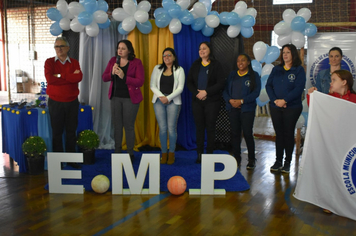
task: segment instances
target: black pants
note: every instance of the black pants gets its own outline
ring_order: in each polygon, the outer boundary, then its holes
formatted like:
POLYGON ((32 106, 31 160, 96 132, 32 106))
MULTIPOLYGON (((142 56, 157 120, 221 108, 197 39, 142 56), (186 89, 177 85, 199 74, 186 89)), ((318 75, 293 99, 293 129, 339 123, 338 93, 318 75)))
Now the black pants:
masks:
POLYGON ((64 130, 65 132, 66 136, 65 152, 76 152, 76 133, 78 122, 78 115, 79 103, 77 98, 71 102, 58 102, 53 100, 49 98, 48 105, 51 123, 53 139, 52 138, 53 146, 53 152, 63 152, 63 145, 62 138, 64 130))
POLYGON ((247 112, 241 112, 241 109, 237 108, 232 108, 229 112, 230 123, 231 131, 231 143, 233 151, 233 154, 237 161, 241 161, 241 139, 242 141, 241 133, 243 132, 247 147, 248 151, 248 158, 251 162, 255 160, 255 144, 253 134, 253 127, 255 115, 255 111, 247 112))
POLYGON ((284 152, 285 150, 286 157, 285 162, 291 162, 293 152, 294 148, 294 142, 295 144, 294 136, 296 124, 300 115, 302 111, 302 107, 292 108, 280 108, 270 107, 271 116, 276 135, 276 161, 281 162, 282 164, 284 152))
POLYGON ((192 101, 192 109, 196 127, 196 133, 197 153, 200 154, 204 153, 205 128, 207 132, 207 153, 213 153, 215 144, 215 134, 216 122, 220 109, 220 100, 211 102, 196 100, 192 101))

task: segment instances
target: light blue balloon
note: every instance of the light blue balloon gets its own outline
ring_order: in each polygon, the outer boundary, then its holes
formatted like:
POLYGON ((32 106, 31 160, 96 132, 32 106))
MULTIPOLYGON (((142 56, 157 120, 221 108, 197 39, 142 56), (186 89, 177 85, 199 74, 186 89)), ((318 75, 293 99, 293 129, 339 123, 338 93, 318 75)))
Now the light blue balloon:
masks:
POLYGON ((307 128, 308 120, 308 112, 302 112, 302 116, 303 116, 305 120, 305 124, 304 124, 307 128))
POLYGON ((214 31, 214 29, 205 24, 205 25, 202 29, 202 34, 207 37, 209 37, 213 35, 214 31))
POLYGON ((149 34, 152 30, 152 25, 150 21, 147 21, 143 23, 136 22, 136 25, 140 32, 144 34, 149 34))
POLYGON ((212 11, 207 14, 209 15, 215 15, 219 17, 219 13, 216 11, 212 11))
POLYGON ((247 28, 245 27, 241 27, 241 35, 246 38, 249 38, 253 35, 254 31, 252 27, 247 28))
POLYGON ((107 12, 109 8, 108 3, 104 0, 99 0, 97 3, 97 10, 104 10, 102 11, 107 12))
POLYGON ((108 18, 107 21, 105 23, 99 24, 98 25, 100 29, 105 29, 109 27, 111 23, 111 22, 108 18))
POLYGON ((182 14, 182 10, 180 6, 178 4, 174 3, 170 5, 168 9, 168 14, 173 18, 179 18, 182 14))
POLYGON ((230 25, 234 25, 239 24, 241 20, 236 12, 232 12, 228 13, 228 14, 226 18, 228 24, 230 25))
POLYGON ((172 18, 169 15, 169 14, 162 13, 160 14, 155 18, 155 22, 156 26, 160 28, 164 28, 169 25, 170 22, 172 18))
POLYGON ((291 29, 295 31, 303 31, 305 27, 306 23, 305 19, 304 18, 300 16, 296 16, 291 22, 291 29))
POLYGON ((163 0, 162 3, 163 8, 167 10, 168 10, 171 5, 176 3, 175 2, 174 0, 163 0))
POLYGON ((313 37, 317 32, 317 28, 314 24, 310 23, 306 23, 305 30, 304 28, 304 32, 303 34, 308 37, 313 37))
POLYGON ((192 25, 191 26, 194 31, 198 31, 202 30, 205 25, 205 18, 202 17, 200 18, 195 19, 192 25))
POLYGON ((269 100, 265 102, 262 102, 259 98, 258 96, 256 99, 257 105, 261 107, 264 106, 269 103, 269 100))
POLYGON ((262 71, 262 67, 261 63, 254 59, 254 60, 251 61, 251 64, 254 71, 256 71, 260 76, 262 71))
POLYGON ((80 13, 79 12, 78 18, 78 22, 83 25, 85 26, 91 24, 93 20, 93 18, 92 14, 89 13, 85 11, 84 11, 80 13))
POLYGON ((269 75, 265 75, 261 77, 261 90, 265 89, 265 88, 269 75))
POLYGON ((50 8, 46 11, 48 12, 46 13, 48 18, 53 21, 59 21, 63 18, 59 10, 55 8, 50 8))
POLYGON ((187 25, 191 25, 194 21, 194 17, 190 11, 186 9, 186 10, 183 11, 182 16, 178 19, 180 20, 182 24, 187 25))
POLYGON ((122 27, 122 22, 121 22, 118 27, 118 32, 122 35, 126 35, 130 32, 125 31, 122 27))
POLYGON ((163 8, 157 8, 154 12, 154 18, 156 18, 159 14, 163 13, 168 14, 167 10, 166 10, 163 8))
POLYGON ((241 26, 243 27, 247 27, 245 28, 251 27, 255 25, 255 18, 252 16, 250 15, 246 15, 242 17, 241 20, 241 26))
POLYGON ((85 1, 83 5, 85 10, 86 11, 91 14, 95 12, 97 8, 97 4, 96 0, 87 0, 89 1, 85 1))
POLYGON ((63 31, 60 26, 59 23, 59 21, 57 21, 53 23, 50 27, 50 32, 53 36, 57 36, 63 32, 63 31))
POLYGON ((265 56, 267 56, 265 62, 267 63, 265 64, 270 64, 274 62, 276 60, 277 60, 280 54, 280 51, 278 47, 276 46, 270 46, 272 47, 268 47, 265 56))
POLYGON ((229 25, 227 21, 227 17, 229 13, 230 12, 221 12, 219 16, 220 22, 220 24, 225 25, 229 25))

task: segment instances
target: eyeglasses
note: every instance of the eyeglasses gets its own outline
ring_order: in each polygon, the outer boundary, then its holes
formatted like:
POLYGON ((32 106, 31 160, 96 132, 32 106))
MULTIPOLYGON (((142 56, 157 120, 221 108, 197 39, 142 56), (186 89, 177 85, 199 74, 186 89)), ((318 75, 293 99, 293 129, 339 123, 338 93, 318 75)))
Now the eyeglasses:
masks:
POLYGON ((165 54, 167 55, 163 55, 163 58, 167 57, 171 57, 173 55, 171 54, 165 54))
POLYGON ((55 50, 56 49, 67 47, 66 45, 58 45, 54 46, 55 50))

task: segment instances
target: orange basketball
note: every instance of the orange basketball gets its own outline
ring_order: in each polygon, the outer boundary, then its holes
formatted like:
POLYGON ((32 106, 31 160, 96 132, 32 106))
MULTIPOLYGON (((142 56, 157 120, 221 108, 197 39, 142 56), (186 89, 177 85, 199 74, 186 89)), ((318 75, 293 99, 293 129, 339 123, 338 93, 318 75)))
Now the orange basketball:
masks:
POLYGON ((174 195, 178 195, 183 194, 186 189, 186 182, 184 178, 180 176, 174 176, 170 178, 167 184, 167 187, 170 193, 174 195))

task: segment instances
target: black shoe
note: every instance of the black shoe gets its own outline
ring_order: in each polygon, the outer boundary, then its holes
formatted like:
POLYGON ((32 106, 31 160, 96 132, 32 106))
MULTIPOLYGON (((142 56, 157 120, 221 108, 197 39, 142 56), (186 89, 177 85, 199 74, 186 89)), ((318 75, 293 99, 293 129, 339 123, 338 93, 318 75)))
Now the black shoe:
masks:
POLYGON ((195 163, 200 164, 201 162, 201 158, 202 154, 198 154, 197 159, 195 163))
POLYGON ((67 163, 67 165, 72 167, 76 169, 81 169, 82 168, 78 163, 74 163, 70 162, 71 163, 67 163))
POLYGON ((247 170, 251 170, 255 169, 256 165, 256 161, 254 160, 249 160, 249 161, 246 167, 247 170))
POLYGON ((281 172, 284 173, 290 173, 290 162, 285 162, 283 167, 281 168, 281 172))
POLYGON ((276 172, 280 171, 280 170, 282 167, 282 163, 278 161, 276 161, 274 165, 270 168, 270 170, 276 172))

